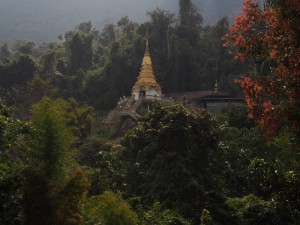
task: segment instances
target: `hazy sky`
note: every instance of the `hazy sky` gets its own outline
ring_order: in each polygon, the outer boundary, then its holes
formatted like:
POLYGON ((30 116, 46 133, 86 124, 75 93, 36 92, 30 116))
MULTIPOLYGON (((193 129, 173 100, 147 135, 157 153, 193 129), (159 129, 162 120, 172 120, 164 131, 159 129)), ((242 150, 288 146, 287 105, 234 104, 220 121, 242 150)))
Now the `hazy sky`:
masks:
MULTIPOLYGON (((178 9, 178 0, 0 0, 0 38, 7 37, 24 37, 38 42, 47 41, 55 41, 58 35, 62 34, 73 28, 81 22, 91 20, 93 24, 96 28, 100 28, 106 21, 117 21, 121 18, 128 15, 130 19, 139 22, 143 22, 149 19, 146 14, 147 11, 150 11, 158 7, 172 12, 177 13, 178 9)), ((242 0, 193 0, 199 9, 204 18, 204 22, 207 24, 215 23, 217 20, 226 15, 231 16, 240 10, 242 0)))

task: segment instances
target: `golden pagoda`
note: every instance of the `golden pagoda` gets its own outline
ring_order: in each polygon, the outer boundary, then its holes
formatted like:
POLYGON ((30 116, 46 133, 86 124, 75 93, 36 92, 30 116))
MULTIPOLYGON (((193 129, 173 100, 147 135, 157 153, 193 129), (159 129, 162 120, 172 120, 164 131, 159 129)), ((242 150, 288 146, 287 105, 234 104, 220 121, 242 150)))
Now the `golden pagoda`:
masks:
POLYGON ((147 100, 155 100, 153 99, 161 100, 162 93, 161 90, 160 86, 157 82, 153 71, 151 58, 149 50, 148 40, 147 38, 146 44, 146 48, 143 59, 142 64, 141 70, 138 77, 136 82, 132 89, 132 96, 135 100, 139 100, 141 98, 147 100))

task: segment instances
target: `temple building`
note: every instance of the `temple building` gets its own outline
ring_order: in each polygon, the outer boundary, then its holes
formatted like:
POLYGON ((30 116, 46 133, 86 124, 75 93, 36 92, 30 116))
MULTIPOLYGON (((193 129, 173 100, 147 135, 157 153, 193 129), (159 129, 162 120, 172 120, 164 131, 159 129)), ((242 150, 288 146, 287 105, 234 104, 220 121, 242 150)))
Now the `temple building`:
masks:
POLYGON ((148 40, 146 40, 146 47, 139 75, 137 78, 137 80, 132 89, 132 95, 128 97, 124 96, 120 98, 118 102, 117 107, 109 112, 107 116, 102 122, 102 124, 113 124, 118 122, 121 117, 121 123, 126 124, 131 124, 142 114, 143 114, 149 110, 153 101, 159 101, 163 99, 161 88, 157 81, 153 70, 151 57, 150 54, 148 40))
POLYGON ((146 46, 140 72, 132 89, 132 95, 127 97, 120 97, 116 108, 110 111, 106 117, 102 122, 102 124, 107 125, 117 124, 119 126, 120 136, 130 128, 134 126, 137 118, 141 115, 143 115, 149 111, 153 102, 156 101, 169 101, 178 102, 184 99, 189 102, 189 104, 199 107, 206 108, 208 112, 214 113, 218 113, 220 109, 230 104, 235 105, 239 105, 244 104, 244 99, 235 97, 219 91, 219 85, 217 81, 215 82, 214 90, 189 92, 171 93, 162 94, 161 87, 157 81, 153 70, 151 56, 150 54, 148 40, 146 40, 146 46))

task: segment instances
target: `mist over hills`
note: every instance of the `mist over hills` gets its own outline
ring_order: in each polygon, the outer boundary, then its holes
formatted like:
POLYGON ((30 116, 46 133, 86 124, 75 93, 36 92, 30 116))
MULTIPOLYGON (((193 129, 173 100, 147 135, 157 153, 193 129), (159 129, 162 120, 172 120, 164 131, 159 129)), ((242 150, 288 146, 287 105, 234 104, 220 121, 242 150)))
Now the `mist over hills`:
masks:
MULTIPOLYGON (((177 13, 178 9, 178 0, 87 0, 10 0, 0 0, 0 38, 23 38, 32 40, 37 43, 55 41, 58 35, 63 34, 67 31, 73 28, 81 22, 91 20, 94 27, 101 29, 104 23, 109 22, 115 22, 125 16, 129 16, 130 19, 137 22, 144 22, 148 20, 146 12, 153 10, 158 7, 172 12, 177 13)), ((212 24, 224 16, 232 17, 240 11, 242 4, 242 0, 193 0, 194 4, 198 7, 199 11, 203 16, 205 24, 212 24)))

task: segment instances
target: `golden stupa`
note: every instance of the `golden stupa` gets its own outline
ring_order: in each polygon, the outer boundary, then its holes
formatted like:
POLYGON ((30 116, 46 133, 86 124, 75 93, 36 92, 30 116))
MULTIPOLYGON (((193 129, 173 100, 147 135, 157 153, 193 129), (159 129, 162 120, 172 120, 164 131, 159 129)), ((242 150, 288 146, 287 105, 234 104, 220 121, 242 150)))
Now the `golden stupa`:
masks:
POLYGON ((148 40, 146 42, 146 48, 143 59, 142 64, 141 70, 138 77, 136 82, 132 89, 132 93, 136 101, 137 100, 138 100, 140 96, 142 96, 146 99, 160 99, 161 97, 161 90, 160 86, 157 82, 154 73, 152 65, 151 56, 150 56, 148 40))

